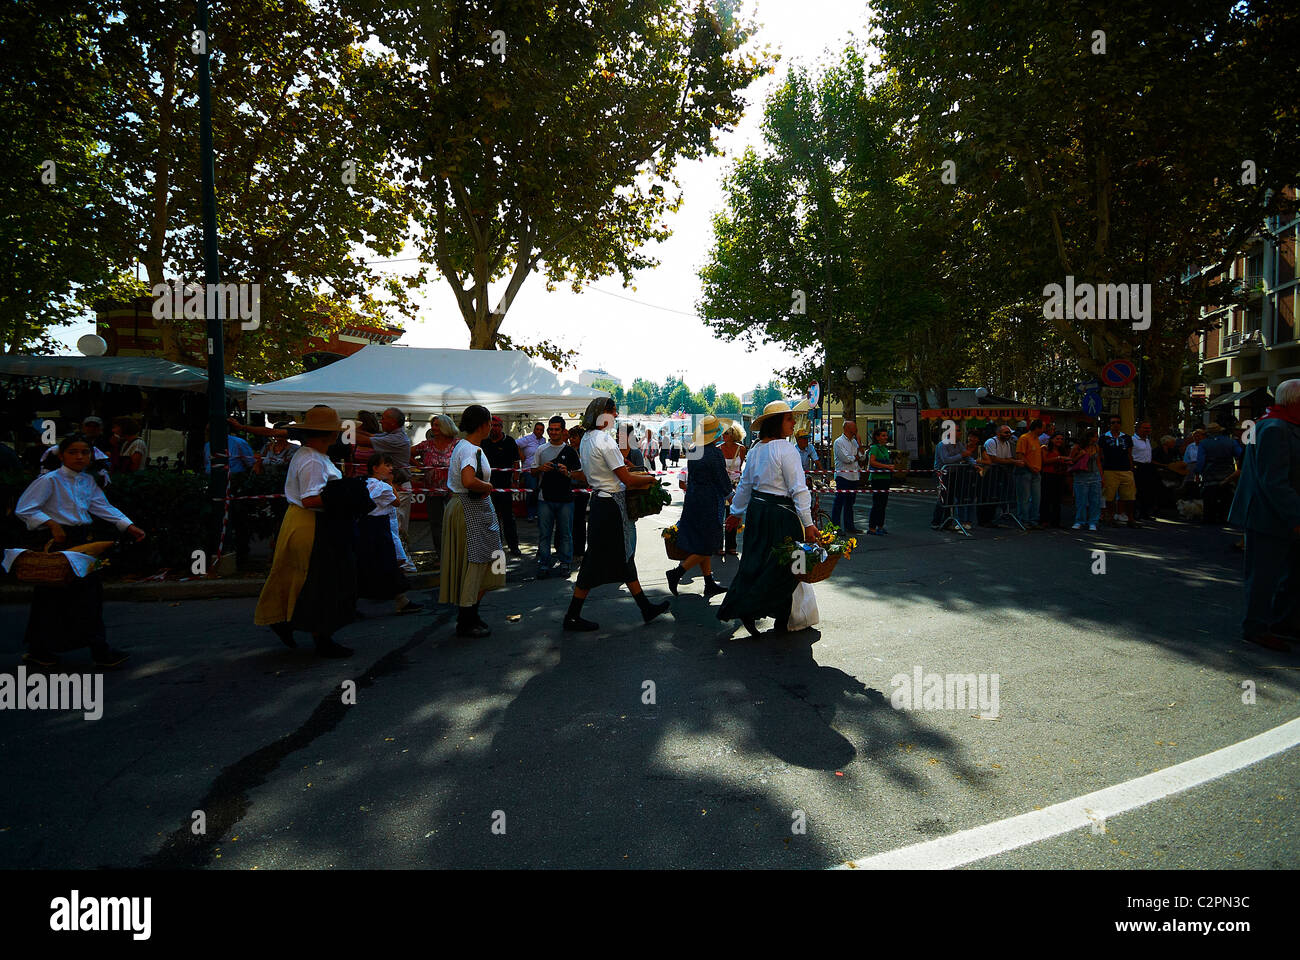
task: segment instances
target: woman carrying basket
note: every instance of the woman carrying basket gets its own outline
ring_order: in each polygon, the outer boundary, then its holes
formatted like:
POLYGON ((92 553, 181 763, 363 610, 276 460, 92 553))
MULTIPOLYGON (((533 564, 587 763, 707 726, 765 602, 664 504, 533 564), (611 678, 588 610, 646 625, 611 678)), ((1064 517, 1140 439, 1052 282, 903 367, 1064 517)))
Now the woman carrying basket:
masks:
MULTIPOLYGON (((74 434, 64 438, 58 445, 59 468, 37 478, 20 496, 14 512, 28 527, 30 548, 63 551, 90 541, 92 519, 96 517, 110 522, 139 542, 146 534, 112 505, 87 469, 92 461, 92 447, 84 435, 74 434)), ((47 669, 59 665, 58 652, 89 646, 96 665, 117 666, 129 656, 108 646, 103 618, 103 587, 98 574, 92 570, 84 576, 75 577, 65 586, 35 585, 25 637, 27 648, 24 662, 47 669)))
POLYGON ((794 429, 795 414, 807 408, 803 400, 793 409, 785 401, 772 401, 752 423, 759 433, 759 441, 750 451, 725 524, 729 530, 738 528, 742 514, 745 519, 745 546, 739 568, 717 613, 720 620, 740 619, 751 636, 757 636, 756 619, 772 616, 777 633, 786 632, 798 581, 792 563, 775 560, 772 553, 786 538, 815 544, 820 534, 811 517, 811 501, 797 447, 787 441, 794 429))
POLYGON ((588 519, 587 548, 581 565, 570 605, 563 622, 565 631, 595 631, 600 625, 581 617, 582 606, 591 589, 602 584, 623 582, 627 585, 647 624, 671 608, 667 601, 653 604, 646 598, 639 583, 634 558, 635 548, 634 527, 627 515, 627 491, 646 488, 659 481, 652 474, 631 473, 615 439, 606 432, 615 419, 616 406, 612 398, 604 397, 592 401, 585 411, 582 423, 584 431, 580 446, 582 469, 592 488, 588 519))

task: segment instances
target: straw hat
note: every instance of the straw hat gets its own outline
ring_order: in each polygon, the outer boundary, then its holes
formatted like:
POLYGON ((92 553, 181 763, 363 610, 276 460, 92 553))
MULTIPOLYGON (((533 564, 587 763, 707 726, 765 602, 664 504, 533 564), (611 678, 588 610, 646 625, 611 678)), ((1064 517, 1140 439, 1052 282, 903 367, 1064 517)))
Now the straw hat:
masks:
POLYGON ((320 405, 309 410, 300 422, 295 422, 288 424, 287 429, 294 429, 337 433, 342 431, 342 424, 337 412, 331 407, 320 405))
POLYGON ((726 418, 720 418, 710 415, 702 419, 696 429, 693 440, 694 444, 705 446, 713 443, 721 432, 732 425, 733 421, 726 418))
POLYGON ((773 416, 783 416, 788 413, 800 414, 809 410, 808 400, 802 399, 793 408, 785 400, 776 400, 768 403, 764 408, 762 414, 756 417, 751 421, 751 425, 756 427, 764 420, 773 416))

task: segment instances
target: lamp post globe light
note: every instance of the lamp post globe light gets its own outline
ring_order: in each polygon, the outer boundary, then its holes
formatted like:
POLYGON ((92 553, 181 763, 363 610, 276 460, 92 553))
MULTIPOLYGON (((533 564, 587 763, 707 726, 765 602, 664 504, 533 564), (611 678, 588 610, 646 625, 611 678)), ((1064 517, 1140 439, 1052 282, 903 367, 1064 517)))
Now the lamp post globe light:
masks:
POLYGON ((861 366, 855 364, 846 371, 846 376, 849 381, 856 384, 862 381, 865 377, 865 372, 861 366))
POLYGON ((107 350, 107 343, 105 339, 95 334, 88 334, 79 338, 77 342, 77 348, 84 356, 91 357, 96 357, 103 356, 107 350))

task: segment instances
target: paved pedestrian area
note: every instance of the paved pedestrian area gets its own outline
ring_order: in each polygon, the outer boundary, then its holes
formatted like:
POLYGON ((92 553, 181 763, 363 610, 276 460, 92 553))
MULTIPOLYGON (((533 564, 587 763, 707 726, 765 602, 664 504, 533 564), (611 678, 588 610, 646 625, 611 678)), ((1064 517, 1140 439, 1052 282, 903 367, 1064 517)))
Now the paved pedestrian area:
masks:
MULTIPOLYGON (((1300 657, 1248 646, 1239 641, 1240 561, 1230 532, 1175 523, 1097 533, 978 530, 971 540, 929 529, 930 499, 904 493, 891 498, 887 537, 871 537, 816 590, 822 623, 786 638, 746 639, 702 600, 700 578, 684 583, 670 613, 646 628, 626 590, 595 590, 583 613, 601 624, 599 633, 570 635, 559 630, 571 586, 560 579, 534 580, 531 555, 511 563, 508 590, 488 595, 481 612, 495 630, 485 641, 456 640, 453 611, 431 604, 426 614, 399 617, 378 606, 338 636, 358 652, 348 661, 321 661, 252 625, 253 598, 106 605, 111 640, 133 654, 126 668, 106 675, 104 716, 26 711, 0 713, 0 747, 9 786, 0 802, 0 867, 202 866, 227 869, 409 867, 826 868, 952 836, 1166 770, 1279 727, 1299 716, 1300 657), (974 676, 998 704, 934 702, 924 697, 928 674, 974 676), (896 709, 890 700, 919 672, 923 680, 913 709, 896 709)), ((1132 809, 970 862, 970 868, 1294 868, 1300 865, 1300 750, 1291 747, 1132 809)), ((675 507, 640 523, 637 560, 647 592, 664 596, 667 563, 657 530, 676 519, 675 507)), ((26 610, 6 605, 0 655, 16 665, 26 610)), ((68 657, 64 670, 89 670, 89 661, 68 657)), ((716 568, 726 584, 737 562, 716 568)))

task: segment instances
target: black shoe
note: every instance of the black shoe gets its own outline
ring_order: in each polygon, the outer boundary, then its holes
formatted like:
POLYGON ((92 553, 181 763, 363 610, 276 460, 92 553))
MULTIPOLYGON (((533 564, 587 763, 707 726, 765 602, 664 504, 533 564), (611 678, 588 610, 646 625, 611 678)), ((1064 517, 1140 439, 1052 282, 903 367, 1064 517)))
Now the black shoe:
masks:
POLYGON ((321 657, 339 659, 351 657, 355 650, 337 643, 330 638, 315 638, 315 653, 321 657))
POLYGON ((788 621, 788 617, 775 621, 773 632, 780 634, 789 633, 788 621))
POLYGON ((107 648, 92 654, 92 658, 96 665, 104 667, 114 667, 119 665, 129 658, 129 654, 125 652, 111 648, 107 648))
POLYGON ((706 580, 703 595, 706 600, 718 595, 726 594, 727 590, 726 586, 719 584, 715 581, 706 580))
POLYGON ((424 609, 423 606, 412 601, 397 610, 397 614, 406 614, 418 612, 424 609))
POLYGON ((643 619, 644 623, 648 624, 662 614, 670 611, 670 604, 667 600, 656 604, 648 604, 646 608, 642 610, 643 619))
POLYGON ((671 569, 667 571, 667 581, 670 591, 674 596, 678 596, 678 586, 682 576, 685 571, 679 566, 671 569))
POLYGON ((297 644, 293 634, 292 626, 287 622, 270 625, 272 630, 287 647, 292 648, 297 648, 297 644))
POLYGON ((60 657, 52 653, 36 652, 26 652, 22 658, 22 662, 27 665, 45 669, 52 668, 58 666, 61 661, 60 657))
POLYGON ((478 623, 473 623, 462 626, 458 626, 455 633, 456 637, 469 638, 482 638, 490 635, 491 631, 486 625, 478 623))
POLYGON ((752 638, 759 636, 759 630, 753 618, 742 618, 741 622, 752 638))
POLYGON ((511 547, 508 552, 511 557, 517 558, 523 555, 518 547, 511 547))
POLYGON ((573 617, 565 616, 563 623, 563 630, 568 631, 579 631, 583 632, 594 631, 598 629, 598 624, 580 617, 573 617))

